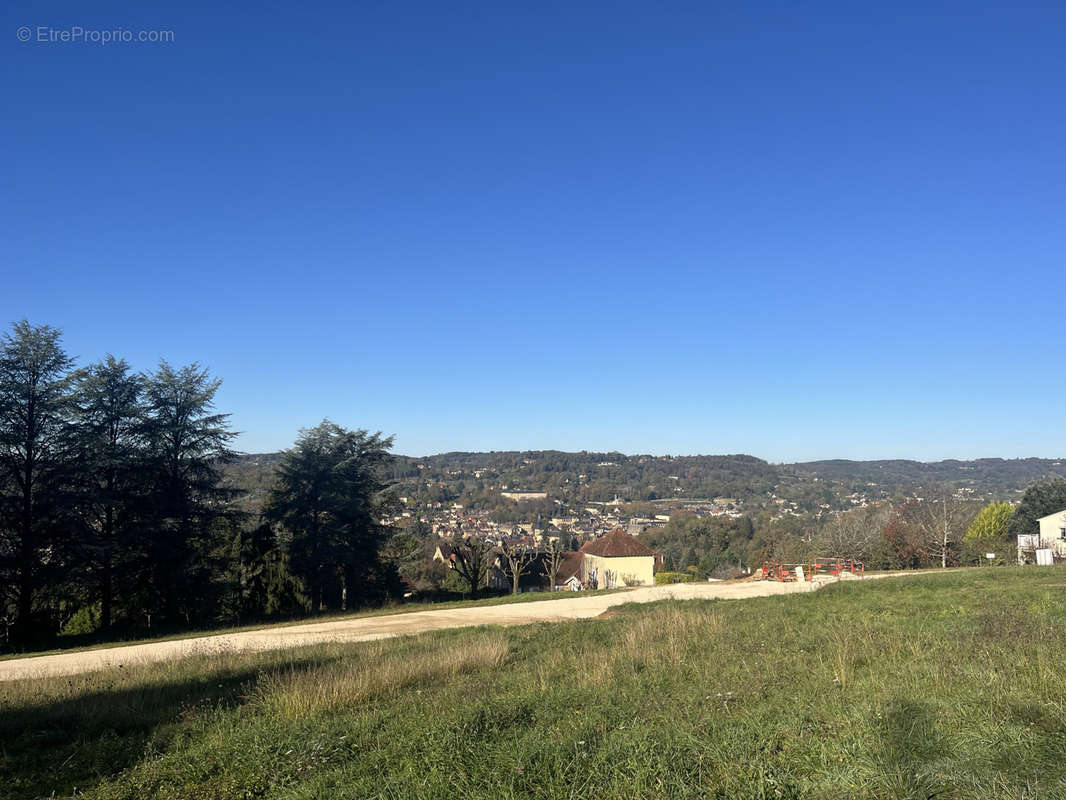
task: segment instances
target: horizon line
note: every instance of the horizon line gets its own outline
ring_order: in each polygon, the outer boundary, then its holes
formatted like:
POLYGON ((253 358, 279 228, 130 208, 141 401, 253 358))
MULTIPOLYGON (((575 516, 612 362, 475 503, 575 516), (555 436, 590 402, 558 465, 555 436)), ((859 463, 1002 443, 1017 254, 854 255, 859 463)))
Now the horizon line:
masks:
MULTIPOLYGON (((951 461, 963 463, 982 461, 1066 461, 1066 456, 1038 456, 1034 455, 1013 457, 995 456, 983 456, 971 458, 946 457, 929 460, 899 457, 879 458, 850 458, 836 457, 775 461, 748 453, 697 453, 693 454, 669 453, 660 454, 646 453, 627 453, 617 450, 561 450, 553 448, 539 449, 464 450, 448 450, 430 454, 416 455, 394 452, 389 455, 415 460, 437 458, 450 455, 463 454, 477 455, 555 453, 566 455, 617 455, 627 458, 735 458, 740 457, 757 459, 769 465, 780 466, 838 461, 854 463, 905 462, 924 464, 938 464, 951 461)), ((242 457, 278 455, 292 448, 255 452, 237 450, 237 455, 242 457)))

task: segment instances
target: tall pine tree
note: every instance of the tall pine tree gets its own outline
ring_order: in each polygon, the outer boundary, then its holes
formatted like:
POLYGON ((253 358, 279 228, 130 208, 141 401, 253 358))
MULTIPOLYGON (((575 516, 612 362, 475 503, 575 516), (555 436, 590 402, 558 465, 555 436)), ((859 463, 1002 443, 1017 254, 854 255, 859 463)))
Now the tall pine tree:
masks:
POLYGON ((221 515, 232 513, 227 505, 234 493, 222 485, 222 466, 236 457, 229 445, 236 435, 229 427, 229 414, 214 413, 214 398, 221 383, 196 363, 177 369, 162 360, 156 372, 143 376, 145 420, 142 429, 145 445, 144 470, 150 485, 140 514, 145 528, 142 538, 140 581, 145 613, 153 613, 168 623, 191 622, 209 615, 213 596, 209 555, 215 546, 213 522, 221 515))
POLYGON ((267 519, 281 527, 281 536, 289 555, 292 572, 302 579, 313 610, 352 607, 381 598, 390 589, 392 575, 383 567, 379 554, 391 531, 380 522, 386 485, 381 475, 391 458, 387 452, 393 440, 362 430, 349 431, 326 420, 316 427, 303 430, 294 447, 284 453, 266 509, 267 519))
POLYGON ((80 466, 77 474, 79 535, 76 543, 78 576, 88 587, 90 597, 100 602, 100 628, 106 631, 113 621, 117 590, 128 583, 131 552, 136 549, 138 509, 145 502, 143 416, 141 403, 142 381, 140 376, 131 372, 128 364, 109 355, 105 360, 89 367, 81 375, 77 385, 74 435, 80 466))
POLYGON ((0 575, 8 608, 15 618, 11 639, 20 644, 28 643, 43 631, 34 625, 35 601, 40 590, 64 579, 60 555, 64 550, 62 518, 65 512, 65 491, 71 465, 67 424, 70 418, 73 360, 62 348, 60 330, 49 326, 33 326, 23 319, 0 342, 0 575))

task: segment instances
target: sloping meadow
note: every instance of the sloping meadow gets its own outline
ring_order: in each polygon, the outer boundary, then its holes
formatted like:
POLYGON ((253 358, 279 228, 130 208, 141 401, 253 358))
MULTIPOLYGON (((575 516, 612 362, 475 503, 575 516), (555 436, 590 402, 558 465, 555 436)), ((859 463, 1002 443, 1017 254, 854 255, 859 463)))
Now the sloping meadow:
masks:
POLYGON ((808 594, 735 601, 696 601, 625 607, 597 620, 499 629, 472 629, 360 644, 319 646, 277 653, 204 656, 167 665, 135 666, 80 677, 0 684, 0 785, 10 798, 69 796, 92 798, 622 798, 649 797, 776 798, 1066 798, 1066 569, 1009 568, 848 583, 808 594))

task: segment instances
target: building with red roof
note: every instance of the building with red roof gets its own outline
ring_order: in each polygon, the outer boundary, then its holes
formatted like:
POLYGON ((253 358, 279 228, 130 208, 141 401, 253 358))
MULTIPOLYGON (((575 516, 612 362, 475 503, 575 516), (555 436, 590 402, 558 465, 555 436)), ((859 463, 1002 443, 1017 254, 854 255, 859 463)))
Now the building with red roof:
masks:
POLYGON ((582 569, 582 578, 585 588, 611 589, 625 586, 654 585, 655 553, 620 528, 616 528, 602 537, 585 543, 579 551, 583 554, 582 569))

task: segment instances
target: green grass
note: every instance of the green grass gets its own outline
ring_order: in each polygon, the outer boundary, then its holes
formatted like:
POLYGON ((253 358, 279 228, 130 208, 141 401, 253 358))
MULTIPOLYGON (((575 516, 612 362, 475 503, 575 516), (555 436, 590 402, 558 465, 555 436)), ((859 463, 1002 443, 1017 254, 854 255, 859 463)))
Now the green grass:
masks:
POLYGON ((623 608, 609 617, 579 622, 451 631, 363 644, 319 646, 286 652, 208 657, 76 677, 0 684, 0 794, 14 799, 73 795, 88 798, 640 798, 980 798, 1010 800, 1066 797, 1066 569, 1029 567, 982 570, 839 584, 814 593, 742 601, 675 601, 623 608))
POLYGON ((165 641, 179 640, 224 634, 362 618, 461 608, 516 604, 545 600, 552 601, 588 596, 612 594, 631 590, 628 588, 617 589, 548 592, 528 592, 520 594, 488 597, 476 600, 463 600, 398 604, 352 612, 344 612, 303 617, 279 622, 258 622, 248 625, 194 629, 154 636, 95 642, 91 644, 5 654, 0 655, 0 661, 26 658, 63 653, 71 653, 165 641))

